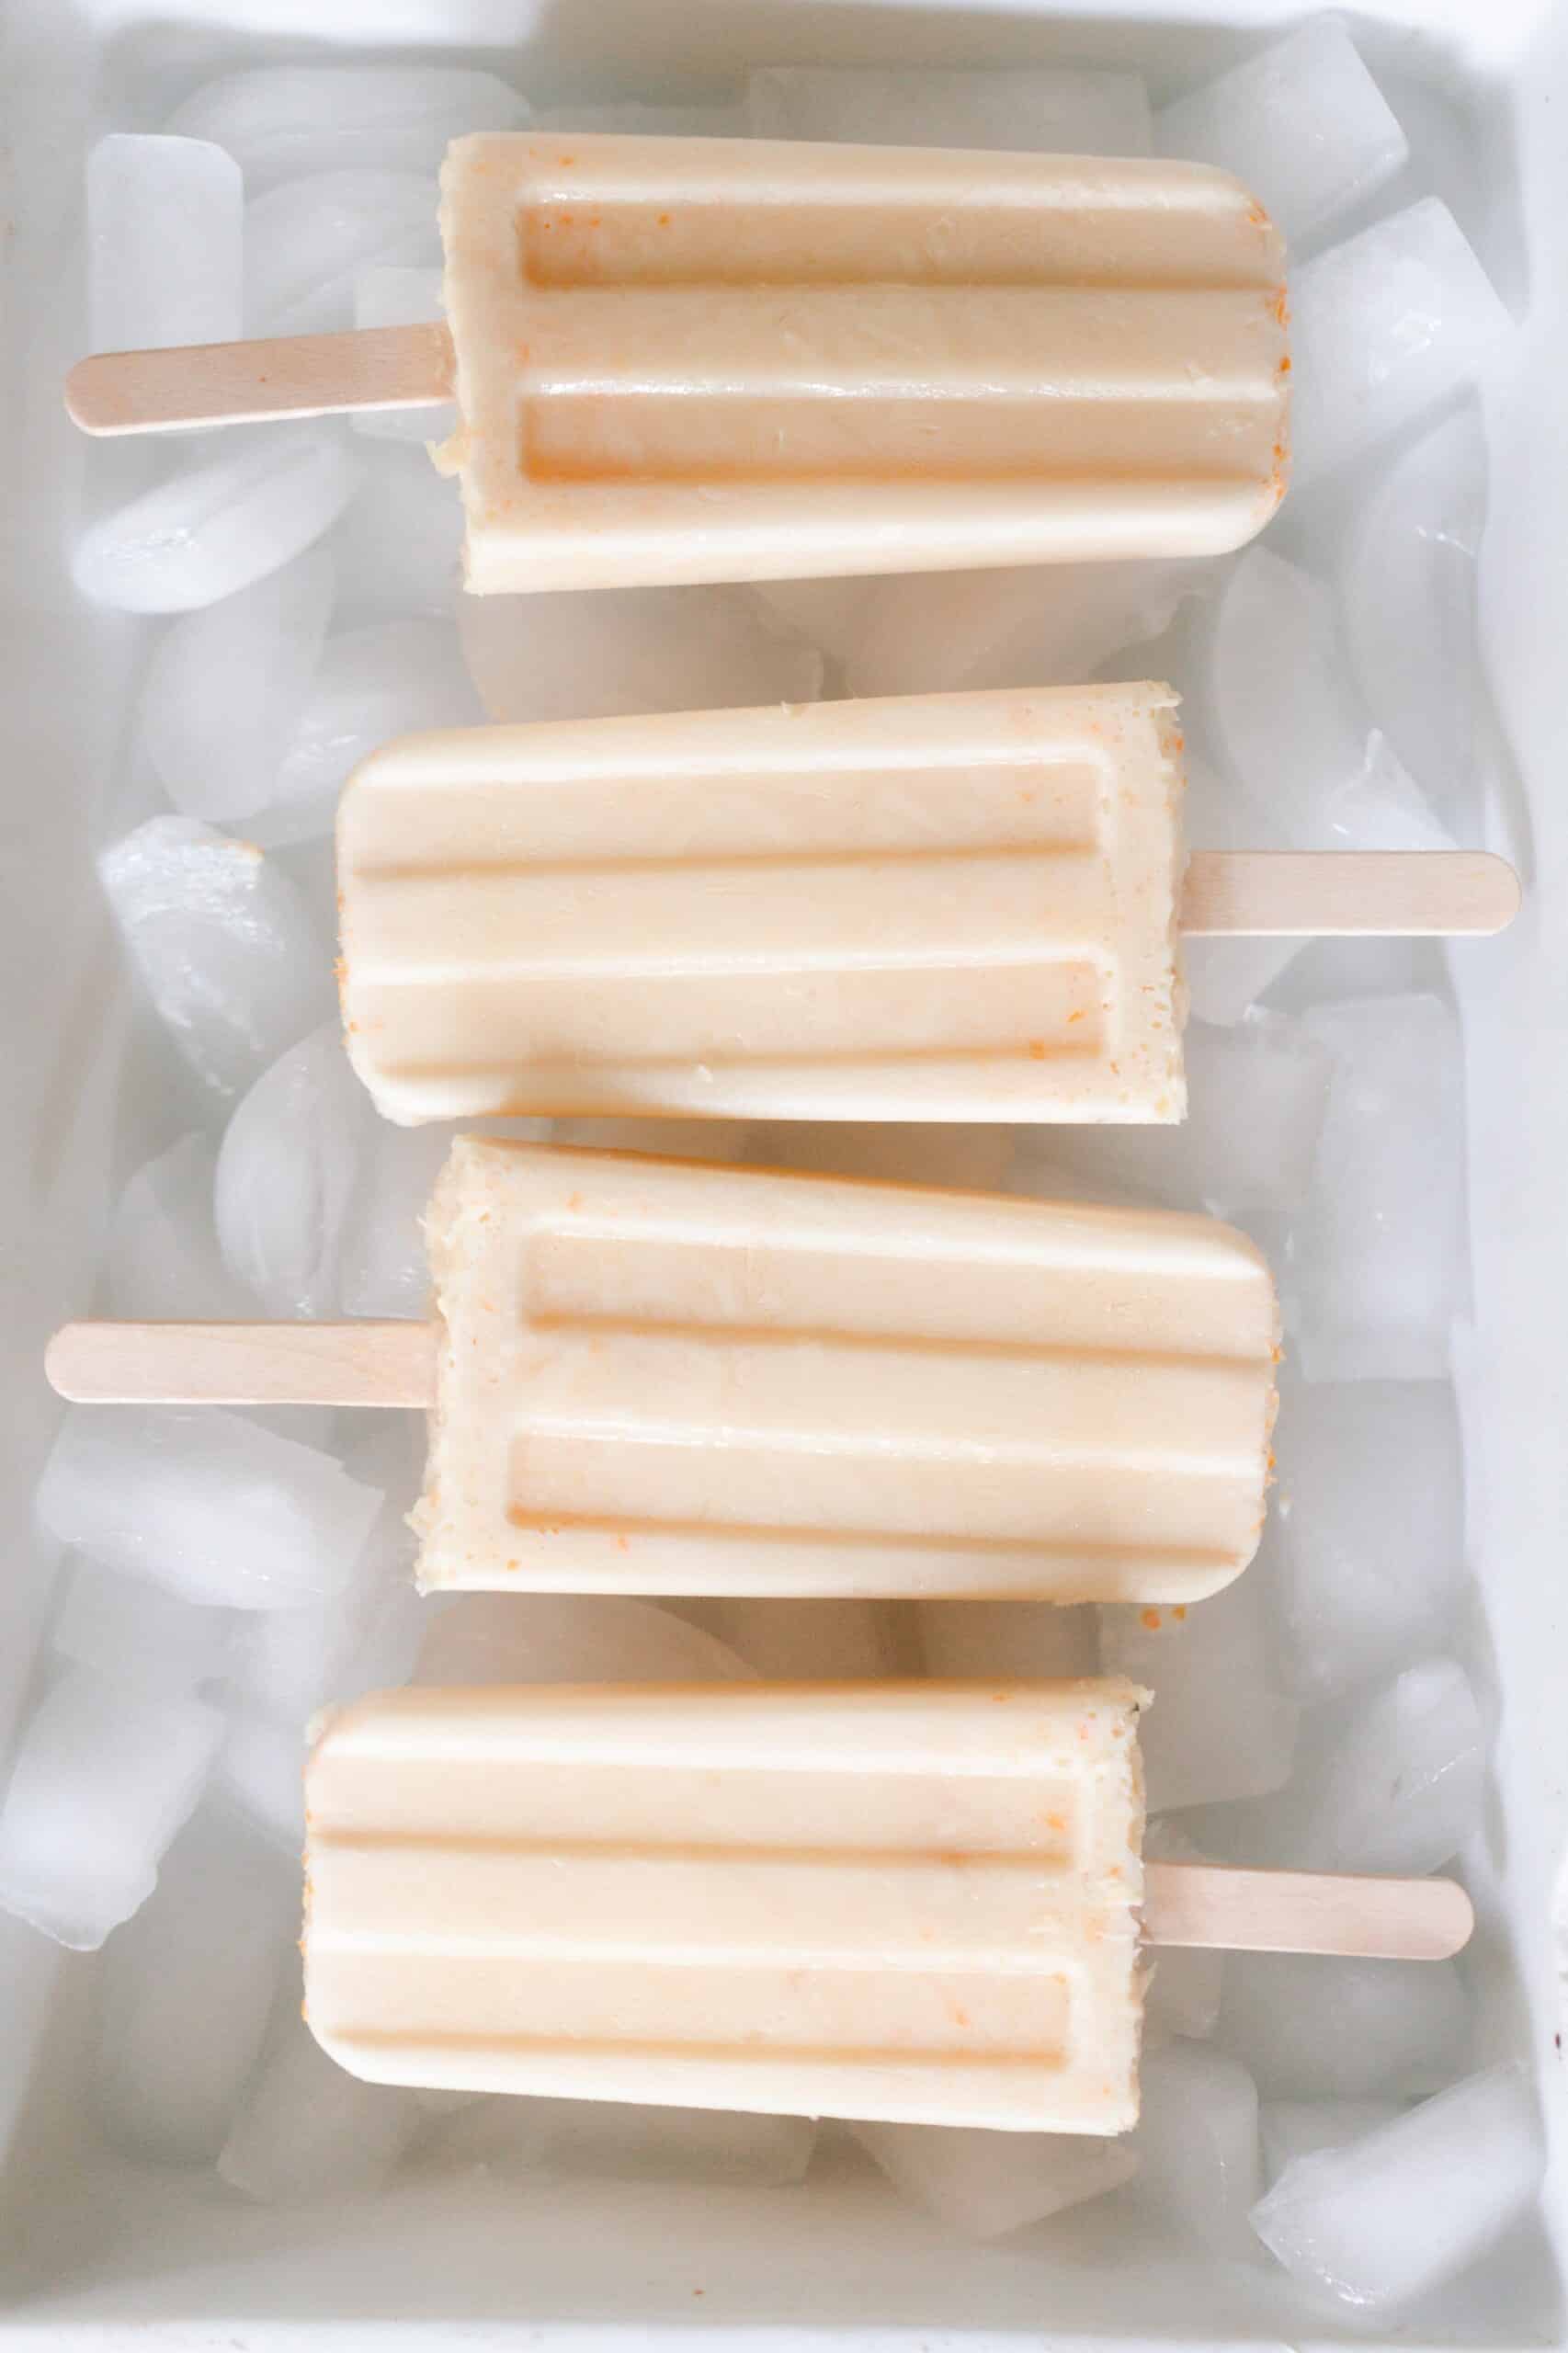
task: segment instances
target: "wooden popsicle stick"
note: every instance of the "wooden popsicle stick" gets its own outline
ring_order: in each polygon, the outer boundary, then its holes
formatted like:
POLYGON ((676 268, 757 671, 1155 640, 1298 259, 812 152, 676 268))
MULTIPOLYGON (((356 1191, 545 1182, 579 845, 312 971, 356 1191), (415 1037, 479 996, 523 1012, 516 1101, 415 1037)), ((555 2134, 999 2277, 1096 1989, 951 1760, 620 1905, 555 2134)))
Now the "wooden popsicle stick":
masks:
POLYGON ((315 1404, 344 1406, 427 1407, 434 1403, 440 1327, 432 1322, 368 1321, 347 1323, 70 1323, 54 1334, 45 1353, 45 1373, 58 1394, 74 1402, 243 1404, 315 1404))
POLYGON ((444 324, 425 324, 95 355, 77 363, 66 376, 65 409, 79 427, 97 437, 183 429, 200 426, 422 406, 451 398, 454 359, 450 336, 444 324))
POLYGON ((1400 1878, 1151 1862, 1145 1867, 1144 1934, 1150 1943, 1160 1946, 1416 1960, 1444 1959, 1463 1949, 1474 1926, 1469 1895, 1456 1882, 1443 1879, 1400 1878))
POLYGON ((1521 904, 1518 878, 1506 860, 1484 852, 1199 853, 1190 854, 1181 902, 1180 928, 1186 937, 1482 936, 1494 934, 1509 925, 1521 904))

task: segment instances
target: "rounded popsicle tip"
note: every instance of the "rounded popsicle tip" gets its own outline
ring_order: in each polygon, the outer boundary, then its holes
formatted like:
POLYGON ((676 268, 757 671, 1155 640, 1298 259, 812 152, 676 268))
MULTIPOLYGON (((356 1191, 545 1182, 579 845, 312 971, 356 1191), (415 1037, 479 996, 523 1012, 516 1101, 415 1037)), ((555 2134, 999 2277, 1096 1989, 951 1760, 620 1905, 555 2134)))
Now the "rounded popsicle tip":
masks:
POLYGON ((117 392, 119 382, 118 354, 96 354, 74 364, 66 375, 63 396, 65 412, 80 429, 96 437, 127 430, 117 392))
POLYGON ((1508 927, 1518 914, 1523 900, 1520 880, 1514 867, 1505 858, 1494 853, 1468 853, 1473 872, 1475 899, 1473 931, 1483 936, 1492 936, 1508 927))
POLYGON ((78 428, 97 438, 181 430, 222 418, 230 412, 220 405, 208 416, 210 400, 202 396, 215 354, 244 347, 198 346, 97 353, 77 361, 66 374, 63 396, 65 410, 78 428))
POLYGON ((1457 1881, 1442 1877, 1408 1878, 1331 1875, 1322 1881, 1326 1898, 1323 1916, 1331 1932, 1316 1949, 1373 1958, 1432 1961, 1449 1959, 1467 1946, 1475 1926, 1471 1898, 1457 1881), (1335 1938, 1331 1926, 1336 1914, 1342 1934, 1335 1938))
POLYGON ((54 1393, 71 1402, 92 1402, 101 1397, 101 1388, 94 1377, 98 1355, 92 1324, 73 1320, 61 1326, 49 1339, 44 1353, 44 1373, 54 1393))
POLYGON ((1464 1949, 1473 1933, 1475 1923, 1473 1904, 1466 1890, 1455 1881, 1438 1878, 1414 1883, 1423 1890, 1420 1904, 1413 1906, 1413 1923, 1425 1930, 1430 1943, 1414 1958, 1448 1959, 1464 1949))

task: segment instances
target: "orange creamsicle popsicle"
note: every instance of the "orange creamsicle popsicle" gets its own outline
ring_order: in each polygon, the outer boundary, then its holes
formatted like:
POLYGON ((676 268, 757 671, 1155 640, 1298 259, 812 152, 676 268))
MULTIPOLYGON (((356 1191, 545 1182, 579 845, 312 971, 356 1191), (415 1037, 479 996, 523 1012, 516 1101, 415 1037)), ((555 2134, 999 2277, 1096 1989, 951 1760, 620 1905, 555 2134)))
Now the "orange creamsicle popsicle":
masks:
POLYGON ((965 1597, 1187 1603, 1226 1585, 1254 1554, 1263 1518, 1278 1320, 1268 1268, 1245 1237, 1202 1216, 1043 1202, 467 1138, 454 1143, 425 1223, 438 1313, 430 1323, 74 1324, 52 1339, 47 1369, 62 1395, 92 1402, 306 1403, 434 1408, 417 1570, 425 1589, 763 1596, 965 1597))
POLYGON ((345 791, 338 824, 343 1003, 349 1054, 381 1112, 401 1123, 494 1114, 634 1112, 921 1120, 1177 1120, 1185 1109, 1176 929, 1182 870, 1180 737, 1170 688, 1118 684, 453 731, 388 744, 363 764, 345 791))
POLYGON ((1456 1883, 1142 1861, 1143 1801, 1136 1720, 1151 1695, 1119 1678, 1071 1682, 408 1689, 368 1698, 328 1717, 306 1769, 306 2017, 322 2045, 351 2073, 390 2084, 1109 2135, 1136 2121, 1145 1945, 1437 1960, 1462 1949, 1474 1920, 1456 1883))
POLYGON ((1194 1601, 1227 1584, 1253 1556, 1263 1519, 1278 1318, 1268 1268, 1244 1236, 1203 1217, 1006 1199, 460 1138, 439 1182, 426 1226, 437 1299, 434 1419, 426 1493, 416 1511, 423 1587, 640 1593, 1005 1597, 1107 1601, 1194 1601))
POLYGON ((441 221, 460 426, 437 461, 460 477, 467 519, 466 582, 480 592, 1210 553, 1239 546, 1269 519, 1285 487, 1288 366, 1282 241, 1256 200, 1229 176, 1192 164, 729 141, 523 134, 460 138, 443 167, 441 221))
POLYGON ((495 1114, 604 1114, 877 1120, 1176 1122, 1185 1114, 1179 935, 1486 934, 1508 923, 1519 898, 1513 870, 1486 853, 1187 854, 1181 835, 1182 743, 1173 689, 1149 683, 985 692, 438 732, 382 745, 349 779, 337 824, 343 1004, 349 1054, 380 1110, 400 1123, 495 1114))
POLYGON ((307 1769, 306 2018, 323 2046, 352 2073, 386 2083, 1108 2134, 1135 2121, 1142 1980, 1138 1940, 1142 1804, 1133 1686, 1108 1682, 1029 1688, 950 1687, 407 1690, 362 1700, 330 1718, 307 1769))

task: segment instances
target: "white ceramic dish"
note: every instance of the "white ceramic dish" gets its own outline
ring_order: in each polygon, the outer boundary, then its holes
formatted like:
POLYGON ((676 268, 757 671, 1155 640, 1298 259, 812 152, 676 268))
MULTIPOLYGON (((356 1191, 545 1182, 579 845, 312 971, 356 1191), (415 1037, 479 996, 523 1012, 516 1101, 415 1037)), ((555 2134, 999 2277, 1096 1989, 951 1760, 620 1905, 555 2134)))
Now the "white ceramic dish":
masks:
MULTIPOLYGON (((87 454, 59 414, 58 376, 74 349, 75 215, 83 150, 102 129, 151 127, 196 82, 241 61, 428 48, 513 73, 532 96, 680 94, 764 59, 997 63, 1057 56, 1138 63, 1163 92, 1299 14, 1286 0, 1096 6, 875 5, 863 0, 10 0, 0 25, 5 545, 0 698, 9 754, 0 828, 0 1008, 7 1075, 0 1193, 8 1234, 3 1460, 13 1533, 1 1597, 0 1734, 8 1730, 33 1657, 52 1562, 26 1535, 26 1502, 56 1415, 39 1372, 43 1334, 83 1302, 102 1233, 125 1035, 112 988, 117 965, 89 864, 115 769, 115 729, 144 626, 81 608, 62 560, 87 454)), ((1568 1625, 1561 1552, 1568 1504, 1562 1172, 1568 1155, 1568 722, 1562 648, 1568 630, 1568 438, 1562 423, 1568 322, 1568 6, 1553 0, 1368 0, 1357 34, 1392 89, 1426 85, 1430 136, 1453 142, 1470 194, 1445 188, 1526 330, 1486 396, 1494 472, 1483 575, 1483 641, 1528 798, 1527 912, 1504 948, 1453 958, 1467 1037, 1476 1329, 1463 1386, 1473 1547, 1498 1729, 1493 1818, 1471 1879, 1480 1902, 1481 2059, 1534 2051, 1556 2159, 1546 2224, 1514 2238, 1449 2298, 1436 2342, 1504 2347, 1562 2343, 1568 2115, 1558 2064, 1552 1884, 1568 1802, 1568 1625)), ((40 1996, 41 2039, 30 2108, 0 2220, 0 2310, 13 2344, 206 2346, 452 2344, 633 2343, 692 2336, 920 2346, 1301 2343, 1264 2267, 1250 2282, 1176 2245, 1128 2244, 1114 2208, 1085 2208, 1051 2252, 951 2244, 857 2168, 790 2193, 411 2179, 382 2201, 324 2215, 238 2206, 207 2173, 150 2172, 103 2154, 83 2117, 84 1967, 71 1962, 40 1996)), ((36 2022, 17 2013, 5 2029, 18 2051, 36 2022)))

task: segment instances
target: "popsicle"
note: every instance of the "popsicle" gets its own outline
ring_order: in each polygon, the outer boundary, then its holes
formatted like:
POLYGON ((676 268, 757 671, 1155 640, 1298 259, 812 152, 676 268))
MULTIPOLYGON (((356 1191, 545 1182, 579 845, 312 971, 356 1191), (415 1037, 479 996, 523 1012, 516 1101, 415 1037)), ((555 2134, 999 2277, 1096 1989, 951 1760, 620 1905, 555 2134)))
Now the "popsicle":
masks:
POLYGON ((417 1573, 423 1587, 740 1595, 983 1596, 1097 1601, 1194 1601, 1227 1584, 1254 1554, 1263 1518, 1278 1320, 1269 1270, 1246 1237, 1201 1216, 1067 1206, 460 1137, 453 1146, 426 1223, 440 1317, 435 1324, 68 1325, 51 1346, 50 1376, 65 1395, 107 1400, 435 1404, 417 1573))
POLYGON ((1118 1679, 1073 1683, 405 1690, 361 1700, 329 1718, 307 1766, 306 2018, 322 2045, 353 2074, 391 2084, 1110 2135, 1135 2123, 1144 1961, 1140 1941, 1439 1959, 1467 1940, 1471 1906, 1456 1884, 1144 1864, 1137 1715, 1149 1695, 1118 1679))
POLYGON ((644 1114, 963 1121, 1177 1121, 1185 1112, 1178 932, 1492 931, 1515 911, 1518 885, 1501 859, 1469 854, 1184 855, 1182 745, 1174 690, 1146 683, 1016 690, 451 731, 383 745, 347 786, 338 824, 343 1002, 348 1052, 381 1111, 400 1123, 493 1114, 644 1114))
POLYGON ((87 430, 108 433, 458 400, 460 424, 437 461, 460 479, 467 520, 467 585, 478 593, 1225 551, 1251 538, 1272 515, 1285 489, 1288 362, 1282 242, 1256 201, 1230 176, 1188 163, 554 132, 475 135, 454 142, 441 176, 448 324, 92 358, 72 371, 66 404, 87 430))

